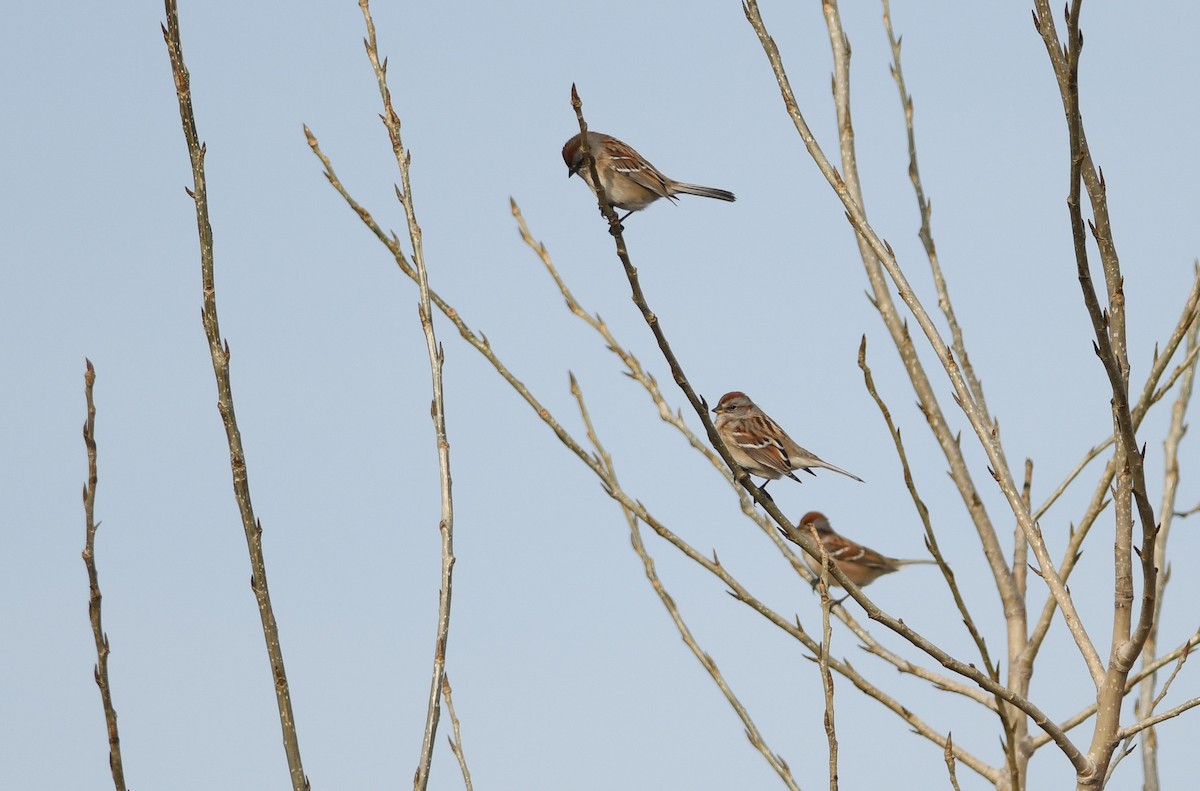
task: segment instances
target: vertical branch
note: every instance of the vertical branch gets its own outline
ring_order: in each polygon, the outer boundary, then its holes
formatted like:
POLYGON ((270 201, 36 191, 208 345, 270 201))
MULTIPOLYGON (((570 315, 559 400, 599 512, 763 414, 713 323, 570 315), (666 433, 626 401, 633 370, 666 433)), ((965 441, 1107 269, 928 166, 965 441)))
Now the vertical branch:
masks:
MULTIPOLYGON (((1085 305, 1096 337, 1095 348, 1110 382, 1116 436, 1126 455, 1133 497, 1142 529, 1141 561, 1146 594, 1142 598, 1142 606, 1135 634, 1114 649, 1113 660, 1126 671, 1140 651, 1153 620, 1156 570, 1153 563, 1157 523, 1146 493, 1144 468, 1129 400, 1123 317, 1119 315, 1114 325, 1114 314, 1123 312, 1124 296, 1121 276, 1107 213, 1106 188, 1091 159, 1082 125, 1078 91, 1078 70, 1083 41, 1079 26, 1081 0, 1074 0, 1067 12, 1067 45, 1060 46, 1047 0, 1036 0, 1034 22, 1045 43, 1058 79, 1068 128, 1070 155, 1070 178, 1068 204, 1079 281, 1085 305), (1081 206, 1081 186, 1086 186, 1095 219, 1090 228, 1097 242, 1109 292, 1109 310, 1101 309, 1091 275, 1088 260, 1085 226, 1081 206)), ((1118 524, 1118 542, 1123 527, 1118 524)))
MULTIPOLYGON (((1141 654, 1143 669, 1155 659, 1157 651, 1159 617, 1161 613, 1164 590, 1171 574, 1166 564, 1166 548, 1175 509, 1179 472, 1178 449, 1186 430, 1185 417, 1192 392, 1196 370, 1194 365, 1189 366, 1180 383, 1180 389, 1172 408, 1170 425, 1164 444, 1164 464, 1165 470, 1162 500, 1159 513, 1162 521, 1160 534, 1155 546, 1155 567, 1168 570, 1158 576, 1154 623, 1148 635, 1141 654)), ((1160 783, 1158 768, 1158 742, 1155 728, 1149 726, 1141 736, 1141 756, 1144 776, 1143 791, 1159 791, 1160 783)), ((1157 699, 1154 692, 1158 674, 1152 673, 1142 680, 1136 705, 1134 710, 1136 719, 1143 720, 1151 716, 1157 699)), ((1187 348, 1189 353, 1197 347, 1197 340, 1200 333, 1200 322, 1193 322, 1187 336, 1187 348)))
POLYGON ((95 681, 100 690, 107 728, 110 753, 109 762, 116 791, 126 791, 116 712, 112 702, 108 673, 109 641, 102 628, 101 607, 102 598, 95 561, 95 536, 99 525, 94 521, 94 507, 98 480, 97 451, 95 439, 95 409, 93 397, 95 371, 91 360, 86 360, 85 383, 86 417, 83 432, 88 461, 88 479, 82 492, 85 514, 85 548, 82 554, 89 580, 89 617, 97 650, 97 664, 94 670, 95 681))
POLYGON ((230 350, 228 343, 222 342, 217 311, 214 276, 213 235, 209 215, 205 170, 206 147, 199 140, 192 104, 189 74, 183 57, 178 16, 177 0, 165 0, 167 21, 163 31, 170 58, 184 134, 192 166, 193 187, 186 191, 195 204, 200 247, 203 301, 202 319, 212 359, 218 394, 218 409, 226 432, 230 455, 233 487, 247 542, 251 568, 251 586, 257 602, 273 678, 285 752, 294 791, 307 791, 309 785, 303 769, 277 625, 270 599, 262 547, 262 526, 255 517, 251 499, 244 450, 235 414, 229 370, 230 350))
POLYGON ((1096 721, 1089 753, 1092 769, 1078 775, 1078 789, 1102 788, 1116 747, 1125 682, 1152 629, 1157 610, 1158 570, 1155 564, 1158 525, 1146 492, 1145 471, 1129 400, 1128 369, 1125 335, 1123 278, 1120 271, 1107 210, 1106 187, 1091 158, 1082 126, 1078 78, 1083 39, 1079 25, 1082 0, 1073 0, 1066 10, 1066 45, 1059 42, 1048 0, 1035 0, 1034 23, 1043 40, 1056 75, 1067 121, 1070 158, 1070 182, 1067 202, 1078 276, 1084 302, 1095 333, 1094 348, 1109 379, 1118 467, 1115 553, 1113 633, 1109 664, 1102 684, 1098 685, 1096 721), (1082 189, 1086 186, 1094 220, 1089 226, 1099 250, 1109 298, 1108 309, 1102 310, 1091 277, 1084 220, 1081 208, 1082 189), (1141 606, 1136 627, 1131 630, 1134 594, 1132 576, 1132 510, 1135 505, 1141 525, 1140 555, 1143 584, 1141 606))
POLYGON ((909 176, 913 186, 920 217, 919 237, 927 254, 940 308, 946 318, 951 334, 951 347, 961 363, 964 375, 974 399, 982 413, 988 414, 984 393, 968 356, 962 332, 952 305, 947 285, 940 265, 932 230, 931 219, 932 205, 925 195, 919 169, 915 137, 913 101, 907 90, 901 62, 901 39, 896 37, 892 26, 889 0, 882 0, 883 21, 893 59, 891 74, 897 85, 904 113, 909 157, 909 176))
MULTIPOLYGON (((940 264, 932 232, 931 218, 932 206, 924 191, 919 169, 915 137, 913 100, 907 89, 901 61, 901 39, 896 37, 892 24, 889 0, 882 0, 883 22, 893 59, 891 73, 898 89, 904 114, 909 157, 909 176, 913 186, 920 216, 919 236, 929 261, 939 306, 947 321, 951 336, 951 348, 961 365, 964 378, 977 407, 984 418, 989 415, 983 389, 971 363, 940 264)), ((1019 611, 1006 611, 1008 621, 1009 685, 1022 694, 1027 694, 1032 673, 1032 662, 1023 662, 1027 640, 1027 611, 1023 608, 1019 611)), ((1030 753, 1022 748, 1028 738, 1028 720, 1001 705, 999 713, 1005 732, 1005 751, 1013 789, 1021 788, 1019 778, 1025 771, 1030 753)), ((1025 601, 1028 545, 1018 523, 1015 527, 1012 581, 1016 600, 1025 601)), ((1022 500, 1026 513, 1030 508, 1029 494, 1032 463, 1027 461, 1022 500)))
POLYGON ((830 669, 830 648, 832 637, 830 614, 831 609, 834 604, 829 595, 829 570, 833 564, 826 547, 817 534, 815 526, 810 523, 809 532, 820 551, 820 571, 817 575, 816 587, 819 593, 822 616, 822 626, 821 641, 817 657, 824 697, 824 711, 823 722, 827 740, 829 791, 838 791, 838 743, 836 733, 833 678, 830 669))
POLYGON ((435 431, 439 467, 441 512, 439 527, 441 538, 441 578, 433 669, 420 757, 414 780, 414 788, 421 791, 427 787, 434 744, 440 716, 440 704, 445 674, 445 658, 451 612, 453 556, 453 498, 443 390, 444 351, 436 338, 432 322, 431 295, 423 253, 422 233, 415 214, 410 177, 411 152, 405 149, 402 142, 400 119, 394 109, 387 82, 387 62, 379 59, 375 28, 367 0, 358 0, 367 31, 364 46, 377 80, 383 106, 382 120, 388 132, 401 177, 401 186, 395 190, 405 212, 412 249, 412 261, 420 294, 418 311, 430 361, 433 396, 431 410, 435 431))

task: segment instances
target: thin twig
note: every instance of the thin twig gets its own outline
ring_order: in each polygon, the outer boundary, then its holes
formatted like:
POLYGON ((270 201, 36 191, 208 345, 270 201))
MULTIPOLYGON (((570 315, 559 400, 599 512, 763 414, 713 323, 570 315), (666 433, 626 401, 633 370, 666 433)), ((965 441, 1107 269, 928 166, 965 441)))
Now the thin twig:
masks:
MULTIPOLYGON (((1172 358, 1184 340, 1188 330, 1196 320, 1200 309, 1200 267, 1198 265, 1181 315, 1161 351, 1157 346, 1142 392, 1132 410, 1135 429, 1139 428, 1150 408, 1160 401, 1180 377, 1195 364, 1200 348, 1191 349, 1166 379, 1160 382, 1172 358)), ((1088 451, 1078 465, 1033 514, 1035 522, 1040 519, 1088 464, 1113 443, 1115 437, 1110 433, 1106 438, 1088 451)), ((1110 474, 1107 470, 1101 477, 1100 490, 1107 491, 1110 474)))
POLYGON ((953 745, 952 734, 948 733, 946 737, 946 746, 944 752, 944 759, 947 766, 950 783, 954 791, 961 791, 956 775, 955 758, 953 751, 953 745))
POLYGON ((901 60, 901 39, 896 37, 892 26, 889 0, 882 0, 883 21, 893 59, 890 70, 898 89, 904 114, 909 158, 909 177, 914 189, 920 217, 919 236, 928 258, 938 299, 938 304, 946 319, 951 332, 951 347, 961 364, 964 375, 976 404, 984 415, 989 414, 982 387, 976 376, 966 349, 962 331, 953 308, 948 288, 940 265, 932 230, 931 218, 932 208, 931 202, 926 198, 919 170, 914 124, 913 100, 906 87, 901 60))
MULTIPOLYGON (((534 238, 515 199, 510 198, 510 206, 522 240, 538 257, 562 295, 569 310, 601 336, 609 350, 625 365, 625 375, 639 383, 651 398, 662 420, 680 432, 691 447, 702 455, 732 483, 735 479, 717 453, 696 434, 691 429, 683 418, 681 410, 673 409, 667 402, 655 378, 644 369, 639 359, 622 345, 599 314, 593 314, 582 306, 560 275, 545 245, 534 238)), ((775 532, 766 519, 759 519, 766 532, 775 532)), ((752 501, 742 492, 748 503, 752 501)))
POLYGON ((1102 788, 1107 788, 1110 781, 1118 766, 1135 748, 1132 734, 1121 741, 1121 746, 1115 751, 1115 756, 1108 766, 1106 770, 1102 788))
POLYGON ((889 409, 878 392, 866 357, 867 343, 865 334, 861 340, 858 355, 858 364, 864 375, 864 384, 880 411, 894 444, 902 466, 902 475, 924 528, 926 545, 941 571, 970 636, 979 652, 984 665, 995 680, 999 680, 984 639, 977 627, 957 584, 956 576, 941 552, 930 520, 928 508, 918 493, 901 435, 893 420, 889 409))
POLYGON ((459 718, 457 718, 452 699, 452 691, 448 676, 443 674, 442 681, 442 692, 450 719, 454 736, 447 736, 451 750, 458 761, 463 777, 466 791, 473 791, 473 785, 462 747, 459 718))
MULTIPOLYGON (((1186 430, 1185 417, 1192 393, 1195 376, 1195 366, 1189 366, 1172 408, 1171 420, 1164 443, 1164 478, 1162 499, 1159 512, 1161 519, 1160 534, 1155 546, 1155 566, 1166 571, 1158 576, 1157 602, 1154 622, 1142 651, 1143 666, 1152 661, 1157 651, 1158 626, 1163 604, 1163 598, 1170 573, 1166 558, 1167 546, 1173 520, 1179 479, 1179 447, 1186 430)), ((1160 703, 1189 654, 1184 652, 1176 666, 1158 694, 1154 695, 1156 677, 1152 674, 1142 682, 1134 712, 1139 719, 1149 717, 1160 703)), ((1156 730, 1149 727, 1141 738, 1144 791, 1158 791, 1160 784, 1158 768, 1158 742, 1156 730)), ((1187 335, 1188 356, 1200 349, 1197 339, 1200 334, 1200 323, 1194 323, 1187 335)))
POLYGON ((367 31, 364 46, 376 78, 383 108, 381 118, 387 130, 401 178, 401 186, 395 190, 405 212, 412 249, 412 259, 420 295, 418 313, 430 363, 432 386, 431 416, 434 424, 439 470, 441 514, 438 527, 441 538, 441 561, 437 624, 432 675, 418 768, 414 776, 414 790, 424 791, 428 784, 433 751, 439 720, 451 610, 454 557, 453 550, 453 532, 454 518, 449 449, 446 427, 443 382, 444 349, 437 341, 432 320, 430 289, 423 254, 422 233, 416 218, 410 179, 411 152, 403 147, 400 119, 393 106, 387 80, 387 62, 379 58, 376 32, 368 0, 358 0, 367 31))
POLYGON ((1145 719, 1117 731, 1117 739, 1124 739, 1164 721, 1175 717, 1187 711, 1200 705, 1200 696, 1189 700, 1169 710, 1145 719))
POLYGON ((82 554, 89 581, 89 616, 97 652, 97 663, 94 669, 94 679, 100 691, 107 729, 110 754, 109 763, 116 791, 126 791, 116 712, 112 700, 108 671, 110 644, 102 626, 101 607, 102 598, 95 559, 95 538, 99 525, 93 517, 98 479, 97 450, 95 439, 95 407, 93 397, 95 370, 90 359, 86 359, 85 385, 86 417, 83 430, 88 462, 88 478, 83 489, 83 501, 85 513, 85 548, 82 554))
MULTIPOLYGON (((901 462, 904 479, 925 530, 926 545, 941 571, 965 625, 979 652, 985 668, 993 680, 1000 681, 999 664, 992 661, 985 640, 979 631, 957 584, 956 576, 943 556, 934 533, 927 506, 918 494, 899 429, 895 426, 888 408, 876 388, 871 371, 866 361, 866 337, 862 337, 857 362, 864 375, 864 381, 868 391, 881 411, 901 462)), ((1008 711, 1003 700, 996 696, 992 708, 998 716, 1005 735, 1004 743, 1006 760, 1013 789, 1018 788, 1023 763, 1017 741, 1027 736, 1025 718, 1017 716, 1015 711, 1008 711)))
POLYGON ((1162 688, 1154 698, 1149 707, 1149 711, 1153 711, 1162 701, 1190 655, 1190 651, 1186 651, 1181 654, 1168 678, 1164 683, 1162 688))
POLYGON ((827 738, 829 791, 837 791, 839 779, 838 768, 838 742, 836 734, 834 695, 835 691, 829 663, 832 636, 830 613, 833 605, 829 593, 829 577, 826 573, 832 564, 826 548, 817 536, 816 528, 810 525, 811 534, 821 551, 820 574, 817 587, 819 593, 822 618, 822 634, 820 648, 817 658, 822 685, 824 701, 824 710, 823 723, 827 738))
MULTIPOLYGON (((645 574, 676 627, 683 641, 708 673, 742 722, 747 739, 763 757, 789 789, 800 791, 786 761, 770 749, 748 712, 730 687, 711 656, 701 648, 683 619, 679 609, 656 573, 655 564, 645 547, 638 525, 639 518, 630 508, 622 508, 629 526, 631 545, 642 562, 645 574)), ((580 387, 575 377, 570 374, 570 390, 577 403, 589 438, 605 471, 604 482, 613 490, 619 489, 615 468, 610 454, 606 451, 595 430, 580 387)))
POLYGON ((167 23, 162 27, 170 58, 184 134, 192 166, 193 188, 185 190, 194 201, 199 235, 202 278, 202 319, 211 355, 218 392, 218 408, 226 433, 230 456, 233 487, 247 542, 251 568, 251 584, 259 611, 271 669, 289 774, 294 791, 307 791, 309 784, 303 769, 277 623, 272 609, 262 546, 262 525, 255 517, 251 499, 245 455, 235 413, 229 372, 230 346, 222 340, 217 311, 214 275, 213 234, 209 214, 205 168, 206 146, 200 142, 193 112, 189 73, 185 65, 180 37, 177 0, 165 0, 167 23))

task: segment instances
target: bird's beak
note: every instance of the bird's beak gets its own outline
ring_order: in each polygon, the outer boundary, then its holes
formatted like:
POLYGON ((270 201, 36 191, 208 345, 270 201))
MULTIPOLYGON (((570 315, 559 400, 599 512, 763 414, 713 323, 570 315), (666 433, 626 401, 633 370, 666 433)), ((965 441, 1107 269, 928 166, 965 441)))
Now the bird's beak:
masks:
POLYGON ((719 406, 715 406, 710 410, 715 414, 721 414, 721 409, 719 406))

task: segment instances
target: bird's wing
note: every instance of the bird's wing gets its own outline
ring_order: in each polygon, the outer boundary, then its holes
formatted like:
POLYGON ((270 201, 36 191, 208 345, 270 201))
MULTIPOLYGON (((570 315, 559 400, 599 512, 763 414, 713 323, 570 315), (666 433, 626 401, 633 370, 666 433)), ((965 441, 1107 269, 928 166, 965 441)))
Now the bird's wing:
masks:
POLYGON ((822 537, 822 543, 830 558, 839 562, 854 563, 884 573, 896 572, 903 563, 837 534, 829 534, 822 537))
POLYGON ((610 140, 608 148, 608 156, 610 165, 618 172, 628 177, 641 186, 663 197, 671 197, 667 188, 668 179, 644 158, 628 145, 615 140, 610 140))
POLYGON ((731 428, 730 434, 734 443, 757 464, 763 467, 794 478, 781 440, 782 432, 774 422, 764 416, 757 416, 741 421, 731 428))

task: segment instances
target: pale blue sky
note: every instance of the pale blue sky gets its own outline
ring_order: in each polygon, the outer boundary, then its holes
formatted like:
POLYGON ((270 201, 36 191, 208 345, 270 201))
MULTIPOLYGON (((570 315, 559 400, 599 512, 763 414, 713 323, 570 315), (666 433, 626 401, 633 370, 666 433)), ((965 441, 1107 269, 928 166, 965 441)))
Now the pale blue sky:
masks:
MULTIPOLYGON (((892 556, 920 557, 922 537, 887 434, 854 360, 863 333, 878 383, 905 435, 937 532, 996 655, 1004 648, 1001 615, 976 539, 864 290, 867 283, 842 209, 795 136, 762 51, 737 2, 377 4, 375 19, 407 145, 431 282, 571 430, 583 433, 566 384, 574 370, 627 490, 700 550, 711 551, 766 602, 817 630, 818 602, 738 508, 722 480, 665 426, 596 335, 570 314, 510 218, 511 195, 584 306, 601 314, 680 405, 584 185, 567 177, 558 150, 577 129, 568 91, 577 82, 591 127, 626 139, 672 177, 736 191, 736 204, 688 198, 631 217, 625 235, 644 287, 696 388, 712 402, 726 390, 744 389, 811 450, 867 479, 864 485, 833 475, 771 487, 785 512, 825 511, 840 530, 892 556)), ((285 789, 289 783, 200 315, 199 263, 188 164, 156 3, 11 5, 0 15, 0 262, 0 320, 7 380, 0 393, 0 618, 7 644, 0 656, 0 788, 110 789, 83 563, 83 357, 95 361, 100 470, 98 559, 127 780, 133 789, 285 789)), ((231 347, 233 384, 306 768, 316 790, 405 787, 416 764, 432 655, 438 574, 436 465, 416 290, 328 185, 301 132, 309 123, 349 190, 387 226, 404 230, 357 3, 182 3, 183 40, 208 167, 220 318, 231 347)), ((440 317, 456 500, 456 586, 448 668, 478 789, 713 789, 782 787, 678 636, 643 575, 618 507, 495 373, 440 317)), ((1035 460, 1034 500, 1041 500, 1110 427, 1108 397, 1080 297, 1067 222, 1067 138, 1056 86, 1027 4, 894 3, 939 253, 1010 461, 1035 460)), ((1177 318, 1198 251, 1195 8, 1154 15, 1129 5, 1087 5, 1081 99, 1093 154, 1104 170, 1127 289, 1134 382, 1177 318)), ((801 648, 727 596, 715 580, 651 536, 647 544, 683 614, 804 789, 826 786, 820 679, 801 648)), ((879 4, 844 3, 853 52, 854 117, 869 215, 933 307, 879 4)), ((895 784, 898 766, 921 789, 944 783, 942 752, 836 677, 843 788, 895 784)), ((829 94, 831 59, 819 2, 762 5, 810 124, 831 157, 837 147, 829 94)), ((835 627, 833 649, 969 749, 998 763, 996 721, 862 653, 846 628, 835 627)), ((936 571, 918 567, 869 589, 876 602, 952 651, 975 657, 936 571)), ((1059 720, 1087 705, 1091 693, 1078 652, 1057 623, 1033 682, 1033 698, 1059 720)), ((1103 518, 1071 587, 1099 642, 1111 629, 1111 520, 1103 518)), ((1196 523, 1177 521, 1162 641, 1173 646, 1194 629, 1196 523)), ((932 376, 1007 547, 1010 519, 943 375, 932 376)), ((1195 713, 1159 732, 1166 778, 1196 774, 1195 713)), ((1041 523, 1056 559, 1094 481, 1095 470, 1041 523)), ((1072 775, 1061 755, 1045 747, 1033 761, 1034 788, 1064 787, 1072 775)), ((1143 427, 1154 504, 1160 498, 1164 412, 1143 427)), ((440 736, 430 788, 460 789, 457 766, 440 736)), ((1184 443, 1180 505, 1196 504, 1195 447, 1184 443)), ((1186 666, 1165 705, 1197 695, 1196 669, 1186 666)), ((1134 755, 1111 787, 1141 787, 1134 755)), ((882 628, 880 642, 932 665, 882 628)), ((964 790, 986 785, 962 768, 964 790)))

